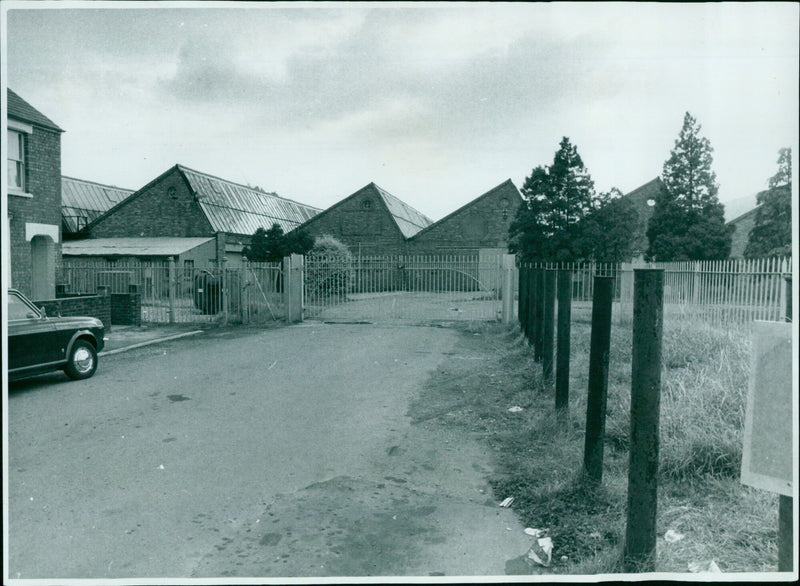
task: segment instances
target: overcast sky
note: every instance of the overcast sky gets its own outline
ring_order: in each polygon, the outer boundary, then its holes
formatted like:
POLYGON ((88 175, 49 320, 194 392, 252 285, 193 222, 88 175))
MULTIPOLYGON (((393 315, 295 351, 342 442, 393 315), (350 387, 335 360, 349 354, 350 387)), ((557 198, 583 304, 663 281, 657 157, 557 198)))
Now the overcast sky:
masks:
POLYGON ((723 203, 757 193, 775 172, 778 148, 792 146, 797 158, 798 108, 798 4, 692 4, 326 4, 307 5, 202 3, 193 8, 185 3, 42 4, 2 2, 7 22, 7 50, 2 50, 7 85, 66 130, 62 140, 62 174, 137 190, 176 163, 325 208, 372 181, 436 220, 510 177, 519 188, 535 166, 550 164, 562 135, 571 138, 600 191, 616 186, 626 193, 660 174, 688 110, 697 118, 715 150, 714 163, 723 203))

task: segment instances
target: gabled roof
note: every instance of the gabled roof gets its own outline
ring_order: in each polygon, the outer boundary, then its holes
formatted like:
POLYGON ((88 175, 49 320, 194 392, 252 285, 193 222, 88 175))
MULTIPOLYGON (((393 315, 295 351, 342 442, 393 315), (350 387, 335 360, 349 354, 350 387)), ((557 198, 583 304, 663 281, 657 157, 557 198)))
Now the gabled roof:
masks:
POLYGON ((177 167, 183 174, 194 193, 201 208, 215 231, 246 235, 252 235, 258 227, 270 228, 274 222, 279 224, 284 232, 288 232, 318 213, 321 209, 281 197, 274 193, 267 193, 178 165, 177 167))
POLYGON ((176 172, 180 173, 195 196, 199 207, 214 231, 250 236, 260 227, 270 228, 275 222, 288 232, 320 212, 318 208, 283 198, 274 193, 267 193, 191 169, 182 165, 177 164, 123 200, 94 220, 95 223, 116 212, 117 208, 129 204, 170 173, 176 172))
POLYGON ((62 132, 65 132, 60 128, 51 120, 23 99, 9 88, 7 88, 7 105, 8 117, 30 124, 62 132))
POLYGON ((373 183, 368 184, 375 190, 384 202, 388 210, 404 237, 409 238, 433 223, 431 219, 393 195, 387 192, 373 183))
POLYGON ((197 238, 157 237, 120 237, 118 238, 104 238, 68 241, 64 241, 62 245, 62 254, 66 256, 177 256, 215 239, 213 237, 197 238))
MULTIPOLYGON (((349 201, 371 191, 383 204, 404 238, 409 238, 432 223, 431 219, 393 195, 392 195, 372 182, 324 210, 320 214, 329 214, 349 201)), ((297 228, 302 228, 315 218, 311 218, 297 228)))
MULTIPOLYGON (((497 192, 502 190, 507 191, 511 196, 515 195, 517 199, 515 203, 518 205, 522 201, 522 197, 517 188, 511 180, 507 180, 474 199, 437 221, 429 225, 415 234, 414 238, 437 227, 482 200, 497 194, 497 192)), ((509 210, 512 215, 516 211, 516 207, 513 207, 509 210)))
POLYGON ((647 203, 651 200, 656 200, 658 196, 667 189, 660 177, 656 178, 646 183, 623 196, 633 203, 645 227, 653 213, 654 207, 647 203))
POLYGON ((70 233, 75 233, 118 203, 133 193, 134 191, 80 179, 62 176, 61 183, 62 204, 61 208, 63 228, 70 233))

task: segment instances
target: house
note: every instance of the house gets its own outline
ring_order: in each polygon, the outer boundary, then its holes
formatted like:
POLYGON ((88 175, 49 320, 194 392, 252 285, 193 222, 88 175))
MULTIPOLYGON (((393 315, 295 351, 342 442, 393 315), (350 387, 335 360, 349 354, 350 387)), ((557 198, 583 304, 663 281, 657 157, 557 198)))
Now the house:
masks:
POLYGON ((268 229, 276 222, 286 233, 316 215, 320 209, 226 180, 179 165, 175 165, 158 177, 120 202, 88 224, 82 233, 91 238, 205 238, 216 237, 217 249, 213 257, 218 261, 225 258, 231 267, 240 265, 242 261, 242 250, 258 227, 268 229))
POLYGON ((516 212, 523 199, 513 182, 509 179, 473 200, 440 220, 427 226, 408 239, 407 252, 413 254, 437 255, 446 254, 466 254, 491 253, 495 255, 507 252, 508 246, 508 230, 516 212))
POLYGON ((55 297, 55 271, 61 256, 61 135, 64 131, 50 119, 10 89, 7 89, 7 136, 8 140, 6 185, 8 194, 7 215, 4 219, 3 231, 10 254, 8 261, 3 263, 7 286, 14 287, 35 300, 51 299, 55 297))
POLYGON ((133 190, 129 190, 85 180, 62 176, 61 184, 62 235, 64 240, 82 237, 79 232, 91 222, 133 193, 133 190))
POLYGON ((420 231, 433 223, 428 217, 373 183, 369 184, 308 220, 298 227, 315 237, 326 234, 333 236, 348 246, 354 254, 374 255, 401 254, 406 251, 406 241, 420 231))

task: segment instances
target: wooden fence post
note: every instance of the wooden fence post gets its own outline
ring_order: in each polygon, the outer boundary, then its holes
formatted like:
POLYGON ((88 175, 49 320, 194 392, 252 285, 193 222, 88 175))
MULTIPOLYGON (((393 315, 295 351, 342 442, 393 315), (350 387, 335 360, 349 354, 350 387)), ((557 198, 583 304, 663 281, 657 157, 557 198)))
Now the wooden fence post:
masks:
POLYGON ((544 295, 544 269, 536 268, 533 272, 533 282, 532 309, 531 313, 532 319, 532 334, 534 349, 534 359, 538 362, 542 361, 543 321, 544 295))
POLYGON ((587 405, 585 435, 584 463, 583 467, 585 478, 598 485, 602 482, 604 451, 604 439, 607 397, 607 391, 614 279, 610 277, 594 276, 592 315, 587 405))
POLYGON ((542 328, 542 358, 543 374, 545 382, 549 384, 553 379, 554 353, 555 313, 556 272, 553 268, 543 271, 543 291, 542 328))
POLYGON ((623 554, 623 565, 626 572, 654 571, 656 555, 656 526, 658 474, 662 328, 663 322, 663 269, 637 269, 634 276, 634 314, 632 347, 630 456, 628 479, 627 516, 625 543, 623 554))
POLYGON ((570 354, 571 316, 572 282, 572 270, 559 270, 557 288, 558 313, 557 320, 557 354, 555 404, 556 412, 560 418, 567 420, 569 413, 569 388, 570 354))

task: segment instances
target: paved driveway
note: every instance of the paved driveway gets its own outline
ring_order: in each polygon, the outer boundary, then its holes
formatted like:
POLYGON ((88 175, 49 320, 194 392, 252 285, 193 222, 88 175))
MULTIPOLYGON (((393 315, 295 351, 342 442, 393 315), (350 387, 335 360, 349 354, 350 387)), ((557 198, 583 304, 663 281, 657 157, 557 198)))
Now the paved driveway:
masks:
POLYGON ((452 351, 458 333, 442 328, 305 323, 296 327, 246 333, 213 332, 104 358, 93 379, 69 383, 60 373, 13 385, 9 398, 9 573, 11 578, 83 578, 251 576, 503 575, 506 561, 524 553, 529 542, 510 511, 499 508, 484 479, 491 462, 486 450, 461 433, 431 422, 412 424, 406 413, 409 403, 446 353, 452 351))

